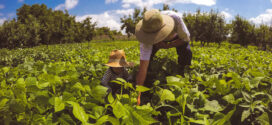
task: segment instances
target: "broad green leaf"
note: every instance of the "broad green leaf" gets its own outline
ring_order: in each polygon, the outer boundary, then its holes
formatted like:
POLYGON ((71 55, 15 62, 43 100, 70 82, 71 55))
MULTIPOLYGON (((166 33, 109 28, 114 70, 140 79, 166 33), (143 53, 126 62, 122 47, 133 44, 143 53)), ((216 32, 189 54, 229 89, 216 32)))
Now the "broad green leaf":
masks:
POLYGON ((160 81, 158 80, 156 80, 153 84, 156 86, 160 84, 160 81))
POLYGON ((114 96, 113 98, 112 93, 109 93, 108 96, 108 101, 110 104, 114 102, 114 96))
POLYGON ((16 88, 21 90, 25 91, 25 86, 26 88, 25 82, 23 78, 19 78, 16 82, 16 88))
POLYGON ((167 89, 164 89, 159 92, 161 102, 162 101, 166 101, 164 100, 173 101, 175 100, 175 96, 171 91, 167 89))
POLYGON ((55 101, 54 106, 55 112, 62 111, 65 107, 65 105, 63 101, 62 102, 62 97, 55 97, 55 101))
POLYGON ((99 85, 98 85, 94 88, 93 88, 91 92, 93 93, 91 93, 93 97, 97 100, 101 102, 104 102, 104 96, 106 95, 108 87, 107 89, 106 87, 99 85))
POLYGON ((180 78, 173 76, 168 76, 167 78, 166 76, 167 84, 174 85, 176 85, 180 87, 183 87, 181 86, 185 85, 184 80, 183 82, 180 78))
POLYGON ((3 67, 2 69, 4 74, 8 72, 9 72, 10 68, 11 67, 3 67))
POLYGON ((254 77, 250 82, 252 86, 253 84, 253 87, 258 88, 258 86, 261 80, 265 78, 263 77, 254 77))
POLYGON ((267 112, 263 112, 263 114, 256 119, 262 124, 260 125, 270 125, 269 116, 267 112))
POLYGON ((187 117, 188 120, 189 118, 189 122, 199 124, 204 124, 207 123, 203 120, 196 120, 192 118, 187 117))
POLYGON ((257 71, 251 71, 250 74, 255 77, 265 77, 264 73, 257 71))
POLYGON ((67 103, 72 105, 73 107, 73 115, 84 124, 86 124, 88 120, 88 116, 85 112, 85 111, 78 103, 70 101, 67 101, 67 103))
POLYGON ((11 101, 10 99, 9 108, 10 106, 10 111, 11 111, 17 114, 25 112, 25 108, 26 104, 21 100, 17 99, 12 99, 11 101))
POLYGON ((206 100, 206 102, 204 108, 206 110, 214 112, 218 112, 223 110, 221 106, 220 105, 217 100, 211 100, 213 101, 206 100))
POLYGON ((60 117, 58 118, 58 122, 59 121, 61 125, 76 125, 76 124, 70 115, 63 113, 62 113, 60 117))
POLYGON ((219 83, 225 86, 227 85, 227 83, 224 79, 220 79, 222 80, 219 80, 219 83))
POLYGON ((95 125, 101 125, 106 122, 108 121, 108 117, 110 116, 106 115, 104 116, 103 116, 96 121, 95 125))
POLYGON ((257 93, 253 93, 252 97, 254 97, 260 95, 267 95, 263 92, 255 92, 257 93))
MULTIPOLYGON (((188 94, 184 94, 180 95, 177 99, 176 97, 176 101, 180 104, 178 105, 182 106, 182 113, 185 113, 185 107, 187 104, 187 100, 188 94)), ((194 111, 194 109, 193 105, 188 105, 192 107, 188 108, 192 111, 193 109, 194 111)))
POLYGON ((78 83, 74 84, 72 88, 75 89, 85 92, 85 88, 83 87, 81 83, 77 82, 78 83))
POLYGON ((109 116, 108 119, 109 122, 113 124, 111 125, 120 125, 119 120, 114 117, 109 116))
POLYGON ((249 102, 253 101, 252 100, 251 96, 247 93, 243 91, 242 90, 242 94, 243 96, 245 101, 249 102))
POLYGON ((127 81, 121 78, 119 78, 115 79, 123 83, 126 83, 127 81))
POLYGON ((115 117, 119 118, 126 117, 131 117, 127 115, 129 115, 129 114, 128 110, 123 106, 123 104, 118 101, 112 105, 113 111, 113 115, 114 113, 115 117))
POLYGON ((242 113, 241 120, 242 123, 249 115, 250 117, 251 112, 250 114, 250 109, 246 110, 245 109, 242 113))
POLYGON ((150 90, 151 89, 141 85, 137 85, 136 87, 136 91, 141 92, 145 92, 150 90))
POLYGON ((156 123, 157 121, 152 118, 152 114, 153 110, 151 106, 150 105, 138 106, 137 105, 136 109, 131 107, 132 106, 125 105, 125 107, 129 110, 131 118, 131 119, 133 122, 129 124, 139 124, 144 125, 156 123))
POLYGON ((168 83, 175 82, 179 82, 180 80, 180 78, 173 76, 169 76, 166 78, 167 82, 168 83))
POLYGON ((116 80, 111 80, 113 81, 109 81, 117 84, 123 85, 123 82, 116 80))
POLYGON ((18 99, 20 99, 25 102, 23 103, 26 103, 26 90, 25 86, 26 88, 25 82, 23 78, 19 78, 16 82, 15 88, 14 89, 14 93, 17 98, 18 99))
POLYGON ((0 87, 3 89, 8 87, 7 83, 6 85, 6 80, 5 80, 1 81, 0 85, 1 83, 0 87))
POLYGON ((190 112, 197 112, 198 111, 195 107, 194 109, 194 105, 187 104, 186 106, 192 111, 190 112))
POLYGON ((36 85, 37 83, 37 78, 35 77, 28 77, 27 79, 26 77, 25 83, 26 81, 26 86, 36 85))
POLYGON ((229 120, 233 114, 236 110, 236 106, 234 109, 229 112, 225 115, 224 116, 224 117, 217 120, 212 123, 212 125, 223 125, 228 122, 229 122, 229 120))
POLYGON ((113 125, 120 125, 119 120, 115 118, 108 115, 104 115, 106 116, 103 116, 97 120, 98 121, 94 124, 96 125, 100 125, 108 121, 113 125))
POLYGON ((36 84, 39 89, 43 89, 49 86, 51 84, 48 82, 43 82, 41 83, 39 82, 36 84))
POLYGON ((4 98, 4 100, 3 98, 0 102, 0 110, 1 112, 2 108, 4 108, 4 107, 9 100, 9 99, 4 98))
POLYGON ((132 84, 128 82, 126 82, 125 84, 124 82, 124 87, 125 89, 130 88, 134 90, 135 90, 132 84))
POLYGON ((100 106, 95 106, 94 108, 93 106, 92 112, 96 118, 97 119, 102 116, 105 109, 104 107, 100 106))
POLYGON ((231 104, 235 104, 235 99, 233 95, 234 94, 230 94, 223 97, 223 99, 229 103, 231 104))

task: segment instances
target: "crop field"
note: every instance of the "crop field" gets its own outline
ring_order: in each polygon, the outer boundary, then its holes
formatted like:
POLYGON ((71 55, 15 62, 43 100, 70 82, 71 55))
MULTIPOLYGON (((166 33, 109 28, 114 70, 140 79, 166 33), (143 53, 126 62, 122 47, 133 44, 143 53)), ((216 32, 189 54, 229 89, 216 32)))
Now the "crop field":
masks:
POLYGON ((104 65, 108 61, 108 57, 111 51, 115 49, 123 49, 126 53, 127 61, 136 63, 135 67, 128 68, 129 73, 133 76, 137 73, 139 62, 139 43, 136 41, 120 41, 116 42, 103 42, 41 46, 30 48, 12 50, 0 49, 0 124, 18 124, 22 125, 27 124, 63 125, 84 124, 111 124, 116 125, 123 124, 130 125, 165 124, 170 125, 175 124, 196 125, 200 124, 207 125, 247 125, 251 124, 258 125, 268 125, 272 123, 272 52, 260 51, 255 47, 249 46, 247 49, 235 44, 223 43, 219 46, 218 44, 211 44, 206 47, 201 47, 199 43, 195 42, 191 48, 193 52, 192 66, 186 68, 185 77, 180 76, 178 72, 177 55, 175 49, 161 50, 157 53, 154 59, 155 63, 150 67, 153 72, 148 73, 146 83, 150 85, 146 87, 141 86, 137 86, 122 79, 117 79, 115 82, 122 85, 122 89, 129 89, 130 93, 122 93, 114 96, 110 93, 107 93, 107 89, 100 84, 103 75, 108 67, 104 65), (142 97, 143 101, 143 105, 137 106, 137 100, 138 92, 142 92, 149 97, 142 97))

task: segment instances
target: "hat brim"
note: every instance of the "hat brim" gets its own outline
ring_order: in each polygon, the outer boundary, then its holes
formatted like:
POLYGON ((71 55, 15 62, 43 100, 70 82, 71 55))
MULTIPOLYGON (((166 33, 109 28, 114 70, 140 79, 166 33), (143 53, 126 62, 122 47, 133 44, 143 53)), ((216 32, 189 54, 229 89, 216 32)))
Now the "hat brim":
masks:
POLYGON ((118 62, 113 62, 105 64, 106 66, 113 67, 133 67, 134 65, 134 63, 130 62, 122 63, 122 64, 118 62))
POLYGON ((145 44, 150 44, 152 45, 162 41, 171 33, 174 28, 174 22, 173 18, 167 15, 162 15, 163 21, 163 23, 164 27, 163 27, 158 31, 154 33, 148 33, 143 31, 142 25, 143 21, 142 20, 140 21, 139 22, 136 26, 135 31, 136 38, 141 42, 145 44))

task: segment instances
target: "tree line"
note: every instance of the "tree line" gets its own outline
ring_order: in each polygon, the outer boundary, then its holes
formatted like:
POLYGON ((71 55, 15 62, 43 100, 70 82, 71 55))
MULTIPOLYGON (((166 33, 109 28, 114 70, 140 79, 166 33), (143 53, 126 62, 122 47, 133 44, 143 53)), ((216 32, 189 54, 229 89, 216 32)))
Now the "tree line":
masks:
MULTIPOLYGON (((110 39, 115 40, 115 36, 122 36, 121 32, 116 30, 112 30, 108 27, 96 27, 96 22, 93 22, 91 18, 87 18, 80 22, 76 21, 75 16, 71 16, 67 11, 53 10, 45 5, 41 4, 28 5, 24 4, 21 8, 17 9, 17 18, 4 22, 2 26, 0 26, 0 48, 14 48, 31 47, 39 45, 43 45, 82 42, 91 41, 96 36, 108 36, 110 39)), ((272 48, 272 26, 264 25, 257 26, 244 18, 238 15, 230 23, 226 23, 225 17, 216 10, 211 10, 208 12, 203 12, 199 9, 194 13, 183 13, 183 19, 190 32, 192 41, 200 41, 202 45, 208 44, 212 42, 220 44, 223 41, 230 41, 228 42, 239 44, 243 46, 254 45, 258 46, 265 50, 269 47, 272 48)), ((135 35, 135 26, 143 17, 144 12, 146 12, 147 8, 141 9, 135 8, 133 15, 125 16, 120 18, 121 24, 121 30, 124 30, 128 38, 135 35)), ((173 8, 171 9, 167 4, 163 4, 162 10, 172 10, 177 12, 177 10, 173 8)))
MULTIPOLYGON (((244 18, 238 15, 232 20, 230 24, 227 24, 224 15, 220 14, 217 10, 210 10, 210 12, 203 12, 199 9, 194 13, 185 13, 182 15, 185 23, 189 31, 191 36, 190 36, 192 41, 200 41, 203 46, 212 42, 220 44, 223 41, 228 41, 232 43, 239 44, 243 46, 254 45, 261 47, 265 51, 268 45, 272 49, 272 19, 271 22, 271 26, 266 25, 262 24, 263 25, 258 26, 250 22, 244 18)), ((141 9, 134 9, 134 13, 131 15, 122 17, 121 20, 122 25, 121 29, 124 29, 126 33, 130 36, 134 34, 135 30, 135 26, 139 20, 141 20, 146 9, 139 10, 141 9)), ((172 10, 178 12, 174 8, 172 9, 166 4, 164 4, 162 10, 172 10)))
POLYGON ((96 27, 96 22, 93 22, 91 18, 87 18, 80 22, 76 21, 75 16, 69 15, 68 11, 52 10, 51 8, 47 8, 47 6, 43 4, 39 5, 40 4, 35 4, 31 6, 24 4, 21 8, 17 9, 17 19, 13 19, 9 21, 5 21, 1 27, 0 25, 0 48, 8 48, 12 49, 14 48, 31 47, 39 45, 59 44, 66 43, 72 43, 76 42, 77 43, 82 42, 91 41, 95 35, 102 35, 106 34, 112 39, 114 39, 114 35, 119 35, 122 33, 115 30, 111 30, 107 27, 102 27, 100 28, 96 27))

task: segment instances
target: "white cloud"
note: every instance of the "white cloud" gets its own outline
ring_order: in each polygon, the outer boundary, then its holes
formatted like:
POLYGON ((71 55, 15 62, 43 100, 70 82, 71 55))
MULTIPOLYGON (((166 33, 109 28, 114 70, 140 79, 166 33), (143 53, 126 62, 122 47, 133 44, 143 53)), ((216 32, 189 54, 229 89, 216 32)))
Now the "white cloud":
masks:
POLYGON ((133 5, 140 8, 145 8, 143 7, 152 8, 153 6, 154 5, 159 4, 166 3, 171 5, 179 3, 186 4, 194 4, 207 6, 211 6, 216 4, 216 0, 122 0, 122 7, 124 8, 128 8, 132 5, 133 5))
MULTIPOLYGON (((76 21, 82 21, 88 17, 91 17, 93 21, 97 23, 97 27, 108 27, 112 30, 116 30, 118 31, 122 30, 119 28, 121 27, 120 18, 126 15, 132 14, 135 11, 132 9, 126 9, 124 10, 119 10, 105 11, 104 13, 98 14, 89 14, 81 16, 76 16, 76 21)), ((125 32, 123 31, 122 31, 123 33, 125 32)))
POLYGON ((4 22, 5 20, 6 22, 6 18, 0 18, 0 24, 1 26, 4 22))
POLYGON ((211 6, 216 4, 216 0, 178 0, 182 3, 184 1, 191 1, 188 3, 192 3, 200 5, 211 6))
POLYGON ((128 9, 126 10, 117 10, 115 11, 117 14, 124 15, 128 15, 126 16, 131 15, 132 15, 134 11, 134 9, 128 9))
POLYGON ((225 19, 230 19, 234 17, 229 13, 225 11, 222 11, 219 13, 225 17, 225 19))
POLYGON ((267 9, 265 13, 261 14, 256 17, 250 18, 249 20, 254 23, 258 25, 263 24, 272 25, 272 9, 267 9))
POLYGON ((123 4, 122 7, 125 8, 130 8, 130 4, 123 4))
POLYGON ((73 8, 78 4, 79 0, 65 0, 65 3, 63 4, 58 5, 55 9, 56 10, 60 10, 67 9, 68 10, 73 8))
POLYGON ((6 7, 4 5, 0 4, 0 9, 4 9, 6 7))
POLYGON ((24 2, 24 0, 18 0, 18 2, 24 2))
POLYGON ((56 7, 55 6, 55 10, 61 10, 65 8, 65 4, 61 4, 56 7))
POLYGON ((120 30, 121 23, 120 25, 118 17, 111 12, 109 11, 107 11, 101 14, 92 14, 81 16, 77 16, 76 19, 78 21, 82 21, 88 17, 91 17, 93 21, 97 23, 97 27, 108 27, 112 30, 120 30))
POLYGON ((113 3, 117 2, 119 0, 106 0, 105 2, 106 4, 113 3))
POLYGON ((0 16, 3 16, 3 13, 0 13, 0 16))

